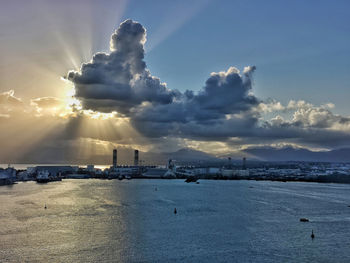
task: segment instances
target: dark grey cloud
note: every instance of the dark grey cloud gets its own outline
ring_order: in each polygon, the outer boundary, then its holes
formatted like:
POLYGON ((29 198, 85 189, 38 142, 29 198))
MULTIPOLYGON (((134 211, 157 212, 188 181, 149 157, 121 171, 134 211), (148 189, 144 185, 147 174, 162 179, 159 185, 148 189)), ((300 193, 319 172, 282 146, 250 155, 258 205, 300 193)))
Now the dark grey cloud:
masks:
POLYGON ((241 76, 236 68, 232 67, 226 72, 212 73, 210 77, 206 82, 204 89, 200 91, 198 95, 194 97, 194 101, 198 106, 201 111, 205 111, 214 112, 218 114, 231 114, 236 112, 249 110, 253 106, 257 105, 258 101, 256 97, 248 93, 252 89, 251 82, 251 76, 256 67, 252 67, 241 76))
POLYGON ((161 83, 159 79, 151 75, 147 69, 144 60, 144 44, 146 40, 146 29, 140 24, 131 20, 125 20, 111 37, 111 51, 109 54, 103 53, 98 53, 94 55, 91 62, 82 64, 80 72, 70 71, 66 77, 75 84, 76 95, 82 102, 84 108, 96 111, 107 112, 116 111, 124 114, 128 114, 132 108, 145 102, 149 102, 155 104, 166 104, 171 103, 178 93, 167 88, 165 83, 161 83))
POLYGON ((335 146, 349 141, 350 118, 334 114, 326 107, 317 107, 303 101, 292 101, 286 106, 275 100, 262 101, 252 94, 253 76, 256 66, 248 66, 241 72, 232 66, 225 72, 215 72, 210 75, 202 88, 197 92, 190 90, 183 92, 170 89, 156 77, 152 76, 144 61, 144 46, 146 39, 146 30, 142 25, 131 20, 125 20, 111 37, 111 53, 96 53, 90 62, 82 65, 80 72, 70 71, 66 77, 74 83, 76 90, 76 95, 82 102, 83 108, 104 112, 116 111, 129 118, 131 124, 140 134, 153 140, 160 138, 183 138, 197 140, 229 141, 233 138, 238 138, 245 143, 270 143, 282 141, 305 144, 335 146), (268 121, 263 118, 264 113, 274 113, 279 111, 292 114, 292 120, 285 120, 279 115, 268 121))
POLYGON ((185 137, 224 138, 242 134, 242 131, 254 127, 257 123, 257 113, 251 110, 258 105, 259 101, 254 95, 250 94, 252 73, 256 67, 247 68, 242 75, 236 68, 230 67, 227 72, 212 73, 206 82, 204 87, 196 94, 192 91, 187 91, 171 103, 162 105, 147 105, 136 108, 132 116, 132 124, 140 131, 148 136, 163 136, 169 134, 185 137))
POLYGON ((242 74, 235 67, 230 67, 226 72, 212 73, 205 83, 204 87, 197 93, 189 90, 183 93, 176 90, 170 90, 156 77, 152 76, 143 60, 144 56, 144 44, 146 40, 146 31, 141 24, 130 20, 125 20, 111 37, 111 54, 99 53, 94 55, 91 62, 82 65, 80 72, 70 71, 66 77, 74 83, 76 90, 76 97, 82 101, 83 108, 104 112, 116 111, 130 118, 132 125, 142 134, 148 137, 158 137, 172 135, 184 137, 189 136, 219 137, 228 136, 241 127, 250 127, 256 123, 256 116, 250 113, 251 108, 259 104, 259 100, 251 94, 252 84, 252 77, 255 67, 246 67, 242 74), (208 130, 207 135, 204 130, 208 130))

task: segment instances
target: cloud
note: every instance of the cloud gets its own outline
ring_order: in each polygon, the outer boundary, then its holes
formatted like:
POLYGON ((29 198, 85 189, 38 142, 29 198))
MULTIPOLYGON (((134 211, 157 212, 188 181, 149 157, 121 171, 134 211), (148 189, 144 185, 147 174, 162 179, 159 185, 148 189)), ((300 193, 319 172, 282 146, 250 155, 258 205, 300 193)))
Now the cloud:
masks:
POLYGON ((281 103, 274 99, 268 98, 270 99, 264 100, 266 101, 261 101, 259 105, 257 110, 263 113, 268 113, 281 111, 285 111, 286 109, 286 107, 281 104, 281 103))
POLYGON ((14 92, 15 94, 14 90, 10 90, 5 92, 0 93, 0 113, 3 119, 4 117, 8 118, 10 116, 9 113, 10 113, 17 110, 23 106, 23 103, 21 99, 16 97, 15 98, 14 92))
POLYGON ((76 95, 67 101, 53 97, 34 98, 27 103, 16 96, 13 90, 0 93, 0 122, 3 128, 0 139, 3 143, 3 153, 0 159, 9 158, 14 160, 19 152, 12 149, 21 148, 21 154, 28 156, 33 152, 39 156, 50 156, 55 159, 56 149, 59 154, 58 158, 72 158, 83 153, 77 149, 82 148, 84 154, 88 155, 95 151, 108 151, 115 146, 136 147, 142 150, 163 151, 174 151, 178 147, 195 147, 200 150, 222 153, 245 146, 286 144, 319 148, 329 148, 350 146, 350 118, 333 113, 334 104, 328 103, 319 106, 300 100, 292 100, 284 105, 275 99, 261 99, 254 95, 253 90, 255 66, 248 66, 241 71, 233 66, 224 71, 211 73, 202 86, 181 92, 170 88, 148 70, 144 58, 144 45, 146 41, 146 30, 142 25, 131 20, 125 20, 111 37, 110 53, 96 53, 90 62, 82 64, 80 71, 69 71, 66 78, 74 84, 76 95), (20 139, 12 140, 15 135, 20 139))
POLYGON ((74 83, 76 91, 76 97, 81 100, 84 109, 88 109, 96 111, 105 112, 115 111, 127 115, 130 113, 131 109, 145 102, 156 104, 167 104, 172 102, 179 92, 167 88, 166 84, 161 82, 157 77, 152 76, 146 67, 146 63, 143 61, 144 55, 144 44, 146 40, 146 29, 140 24, 131 20, 125 20, 119 27, 114 34, 112 34, 110 45, 111 53, 99 53, 95 54, 90 62, 82 65, 80 72, 70 71, 66 78, 74 83))
POLYGON ((185 140, 229 141, 238 137, 242 142, 253 141, 279 142, 283 140, 299 143, 317 143, 322 144, 328 133, 332 137, 338 136, 344 139, 348 139, 349 118, 334 114, 330 110, 335 107, 331 102, 318 107, 301 100, 297 101, 291 100, 286 106, 274 99, 263 100, 256 97, 252 92, 253 78, 256 67, 252 66, 245 67, 241 73, 236 67, 231 67, 224 71, 211 73, 204 85, 199 91, 188 90, 184 92, 169 88, 158 78, 151 75, 144 61, 144 45, 146 41, 146 30, 142 25, 131 20, 125 20, 111 37, 110 46, 110 53, 97 53, 90 62, 82 65, 80 72, 69 71, 67 78, 74 83, 76 91, 76 97, 82 101, 83 109, 104 112, 118 112, 118 116, 127 117, 130 125, 142 136, 156 140, 162 138, 181 138, 185 140), (270 120, 266 120, 266 114, 270 116, 270 120))
POLYGON ((7 114, 0 113, 0 121, 3 119, 7 119, 11 117, 9 116, 11 115, 7 114))
POLYGON ((60 99, 53 97, 41 97, 43 98, 39 98, 33 99, 31 100, 31 104, 39 108, 51 108, 55 107, 60 106, 63 104, 63 101, 60 99))
POLYGON ((316 108, 298 109, 293 115, 292 123, 295 125, 301 125, 304 127, 327 128, 328 128, 332 127, 335 123, 343 122, 344 123, 348 122, 348 124, 350 120, 349 118, 345 118, 338 115, 334 115, 333 113, 328 110, 323 108, 318 107, 316 108))
POLYGON ((247 68, 241 75, 238 69, 231 67, 225 72, 211 73, 204 86, 197 94, 192 91, 187 91, 171 103, 162 105, 153 105, 151 104, 143 105, 135 109, 131 119, 133 126, 142 133, 152 137, 170 135, 168 134, 184 137, 189 136, 208 137, 229 137, 234 136, 239 133, 242 128, 252 128, 257 122, 257 118, 252 109, 259 104, 259 100, 255 96, 250 93, 252 88, 252 74, 256 67, 247 68))
POLYGON ((0 122, 5 120, 9 118, 14 115, 22 114, 28 110, 28 108, 23 101, 19 98, 15 96, 15 94, 14 90, 11 90, 0 93, 0 122))
POLYGON ((10 90, 5 92, 0 93, 0 105, 13 106, 23 105, 22 104, 22 100, 14 96, 14 90, 10 90))
POLYGON ((12 117, 14 118, 25 117, 29 119, 36 116, 37 113, 43 114, 48 113, 50 116, 54 113, 58 114, 66 111, 64 102, 60 99, 53 97, 46 97, 31 99, 29 103, 15 96, 14 90, 10 90, 2 93, 0 93, 0 115, 3 119, 4 117, 8 118, 12 117))
POLYGON ((116 111, 129 118, 134 128, 146 137, 181 136, 179 137, 194 136, 215 137, 230 136, 229 130, 236 130, 240 127, 250 127, 256 123, 256 113, 252 113, 251 109, 259 104, 259 100, 251 93, 252 87, 252 76, 256 66, 246 67, 241 74, 237 68, 231 67, 226 71, 211 74, 200 91, 196 93, 190 90, 183 93, 177 90, 168 89, 157 77, 152 76, 143 60, 144 56, 144 45, 146 41, 146 31, 141 24, 130 20, 125 20, 111 37, 111 53, 96 53, 91 62, 82 65, 80 72, 69 71, 67 78, 75 84, 76 96, 82 103, 83 109, 104 112, 116 111), (207 129, 208 133, 198 131, 207 129))
POLYGON ((288 112, 286 111, 292 112, 292 117, 290 120, 286 120, 282 117, 278 115, 271 120, 271 124, 280 126, 284 126, 304 128, 312 128, 327 129, 331 129, 342 126, 344 129, 347 125, 350 129, 350 118, 335 114, 331 112, 331 109, 334 108, 334 104, 330 103, 325 104, 320 106, 316 106, 310 103, 303 101, 295 101, 291 100, 287 106, 281 106, 283 112, 288 112))
POLYGON ((34 108, 37 113, 41 115, 43 114, 56 115, 61 115, 59 114, 65 115, 67 112, 66 106, 63 100, 53 97, 41 97, 43 98, 39 98, 33 99, 31 100, 30 105, 34 108))

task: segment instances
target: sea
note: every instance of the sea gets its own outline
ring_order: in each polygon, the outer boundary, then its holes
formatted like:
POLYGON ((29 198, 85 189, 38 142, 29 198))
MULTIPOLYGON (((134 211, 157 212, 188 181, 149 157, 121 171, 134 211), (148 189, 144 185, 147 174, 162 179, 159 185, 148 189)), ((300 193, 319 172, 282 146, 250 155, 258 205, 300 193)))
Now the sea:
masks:
POLYGON ((350 185, 292 182, 199 180, 199 184, 186 183, 182 180, 153 180, 141 179, 123 180, 73 179, 43 184, 32 182, 21 182, 12 186, 0 186, 0 262, 254 262, 350 262, 350 185), (310 222, 299 222, 300 218, 308 218, 310 222), (313 229, 315 236, 313 240, 310 235, 313 229))

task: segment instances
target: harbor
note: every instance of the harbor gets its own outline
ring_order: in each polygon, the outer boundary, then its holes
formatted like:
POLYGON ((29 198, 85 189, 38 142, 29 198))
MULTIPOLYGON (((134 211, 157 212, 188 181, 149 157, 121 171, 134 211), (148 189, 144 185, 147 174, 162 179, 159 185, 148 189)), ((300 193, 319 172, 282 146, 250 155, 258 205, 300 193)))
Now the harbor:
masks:
POLYGON ((106 180, 119 179, 117 180, 144 179, 183 179, 187 182, 195 182, 199 180, 245 180, 268 181, 293 182, 294 181, 328 183, 350 183, 350 163, 344 163, 286 162, 249 162, 244 156, 241 162, 237 161, 233 161, 230 157, 217 163, 185 164, 177 163, 176 160, 169 159, 167 163, 162 166, 152 165, 140 165, 139 150, 134 150, 134 160, 133 165, 118 165, 117 160, 117 149, 113 149, 112 166, 101 168, 92 164, 86 165, 45 165, 29 166, 25 168, 16 169, 10 165, 6 168, 0 168, 0 185, 7 185, 22 181, 36 181, 39 183, 46 183, 68 179, 90 179, 92 178, 106 180))

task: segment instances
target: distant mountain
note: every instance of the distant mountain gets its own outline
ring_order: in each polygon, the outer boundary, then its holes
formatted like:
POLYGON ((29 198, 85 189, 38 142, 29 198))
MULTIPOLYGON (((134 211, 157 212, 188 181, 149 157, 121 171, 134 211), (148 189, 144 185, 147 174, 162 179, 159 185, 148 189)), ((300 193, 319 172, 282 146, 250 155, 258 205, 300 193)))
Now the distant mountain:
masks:
MULTIPOLYGON (((151 165, 166 165, 169 159, 173 159, 178 164, 205 164, 225 162, 230 155, 234 162, 241 162, 243 155, 249 160, 277 162, 286 161, 326 162, 350 162, 350 148, 345 148, 328 151, 315 152, 304 148, 300 148, 286 147, 282 148, 266 147, 257 147, 255 148, 249 148, 243 151, 238 151, 219 157, 200 151, 190 148, 184 148, 174 152, 163 152, 159 153, 151 152, 139 152, 139 156, 140 164, 151 165)), ((104 154, 93 154, 89 153, 85 155, 81 153, 77 154, 78 151, 72 151, 68 152, 56 148, 54 150, 46 149, 36 149, 35 154, 27 155, 16 161, 11 160, 11 163, 42 163, 87 164, 105 164, 112 165, 112 152, 104 154)), ((119 165, 133 164, 134 153, 134 149, 123 147, 118 147, 118 156, 117 160, 119 165)), ((6 160, 2 160, 3 163, 10 163, 6 160)))
MULTIPOLYGON (((41 149, 34 149, 35 152, 31 154, 23 156, 17 160, 10 162, 13 163, 23 163, 34 164, 38 163, 45 164, 99 164, 112 165, 112 152, 103 154, 95 154, 93 151, 86 154, 76 151, 66 152, 56 147, 55 149, 39 148, 41 149)), ((139 163, 143 165, 166 165, 169 159, 173 159, 177 163, 191 163, 207 161, 215 161, 217 158, 209 154, 189 148, 184 148, 174 152, 163 152, 159 153, 155 152, 139 152, 139 163)), ((117 152, 117 161, 118 165, 132 165, 134 162, 134 149, 126 147, 118 147, 117 152)), ((2 160, 3 163, 10 163, 6 160, 2 160)))
POLYGON ((175 160, 174 161, 179 164, 180 163, 184 164, 187 163, 206 162, 217 161, 218 159, 214 156, 204 152, 195 150, 190 148, 184 148, 174 152, 164 152, 160 153, 144 152, 142 153, 143 159, 147 162, 145 163, 161 164, 166 165, 169 159, 175 160))
POLYGON ((189 148, 184 148, 175 152, 169 153, 164 153, 167 157, 178 161, 214 161, 218 159, 214 156, 207 153, 189 148))
POLYGON ((311 151, 307 149, 303 148, 283 147, 285 148, 262 147, 260 148, 250 148, 243 151, 250 158, 259 160, 264 161, 297 161, 320 162, 350 162, 350 148, 345 148, 327 151, 311 151))

